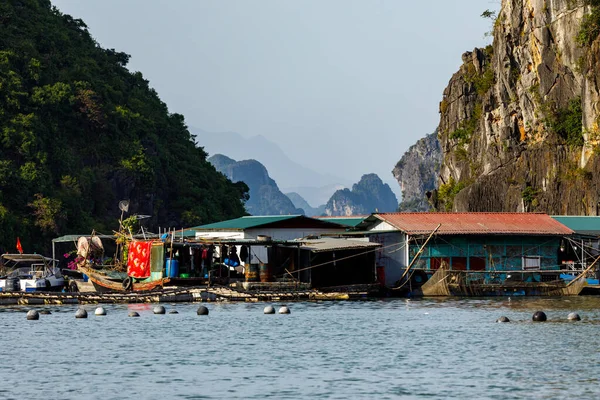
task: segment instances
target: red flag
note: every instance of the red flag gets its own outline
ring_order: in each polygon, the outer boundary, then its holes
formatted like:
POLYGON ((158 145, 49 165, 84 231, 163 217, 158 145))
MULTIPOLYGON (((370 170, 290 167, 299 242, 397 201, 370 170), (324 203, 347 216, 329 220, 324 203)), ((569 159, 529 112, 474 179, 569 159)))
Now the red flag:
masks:
POLYGON ((18 250, 20 254, 23 254, 23 250, 19 237, 17 237, 16 249, 18 250))

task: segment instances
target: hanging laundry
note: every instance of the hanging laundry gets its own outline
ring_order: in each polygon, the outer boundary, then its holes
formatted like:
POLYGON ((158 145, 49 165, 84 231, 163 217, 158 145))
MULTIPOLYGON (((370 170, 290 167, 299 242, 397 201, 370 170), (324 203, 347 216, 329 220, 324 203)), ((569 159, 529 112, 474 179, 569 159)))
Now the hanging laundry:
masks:
POLYGON ((240 258, 244 263, 248 262, 248 257, 249 253, 248 248, 247 246, 242 246, 240 252, 240 258))
POLYGON ((128 276, 136 278, 146 278, 151 275, 150 258, 152 242, 132 241, 129 245, 128 249, 127 272, 128 276))
POLYGON ((229 265, 234 266, 234 267, 240 265, 240 259, 237 253, 237 247, 235 246, 231 246, 229 253, 229 258, 230 262, 229 265))
POLYGON ((229 257, 228 256, 228 249, 227 245, 222 245, 220 249, 220 261, 223 262, 224 262, 225 258, 229 257))

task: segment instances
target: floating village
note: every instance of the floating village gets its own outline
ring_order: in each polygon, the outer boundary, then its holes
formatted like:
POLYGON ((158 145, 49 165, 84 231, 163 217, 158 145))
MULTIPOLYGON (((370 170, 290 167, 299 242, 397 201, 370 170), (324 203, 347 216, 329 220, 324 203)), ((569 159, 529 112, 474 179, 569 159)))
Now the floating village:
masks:
POLYGON ((1 255, 0 288, 0 304, 60 304, 240 301, 348 300, 384 297, 473 296, 573 296, 600 293, 598 262, 600 255, 600 216, 551 216, 540 213, 409 213, 397 212, 348 217, 308 217, 301 215, 267 216, 250 216, 184 229, 166 229, 159 232, 126 233, 124 229, 112 235, 95 233, 66 235, 52 240, 52 257, 19 252, 1 255))

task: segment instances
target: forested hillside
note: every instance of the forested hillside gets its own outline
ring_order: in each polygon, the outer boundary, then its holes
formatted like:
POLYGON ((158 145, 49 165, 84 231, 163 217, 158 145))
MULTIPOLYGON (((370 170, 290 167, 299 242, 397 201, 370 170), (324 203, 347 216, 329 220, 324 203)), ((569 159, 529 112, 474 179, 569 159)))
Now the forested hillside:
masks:
POLYGON ((244 183, 233 184, 206 161, 206 153, 195 145, 181 114, 171 114, 141 73, 127 71, 128 55, 111 49, 103 49, 95 42, 83 21, 62 14, 47 0, 5 0, 0 3, 0 247, 14 252, 15 237, 20 236, 25 251, 40 251, 49 247, 51 238, 66 233, 87 233, 94 229, 107 233, 117 228, 118 200, 131 199, 130 213, 150 214, 150 229, 159 226, 192 226, 243 215, 248 188, 244 183))

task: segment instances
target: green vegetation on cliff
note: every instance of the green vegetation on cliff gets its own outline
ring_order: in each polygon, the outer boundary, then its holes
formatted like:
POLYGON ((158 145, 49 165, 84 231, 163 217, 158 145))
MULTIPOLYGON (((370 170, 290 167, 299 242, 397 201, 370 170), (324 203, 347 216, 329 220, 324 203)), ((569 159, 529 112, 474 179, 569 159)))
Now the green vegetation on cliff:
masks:
POLYGON ((11 251, 16 237, 20 236, 26 251, 41 250, 49 245, 48 239, 64 233, 86 233, 94 229, 110 233, 119 215, 117 205, 120 199, 131 199, 130 213, 151 214, 150 227, 194 225, 243 215, 247 187, 243 183, 233 184, 206 162, 206 153, 195 145, 181 115, 171 113, 139 72, 132 73, 125 68, 130 56, 112 49, 102 49, 92 38, 83 21, 62 14, 46 0, 8 0, 0 3, 0 245, 11 251))

